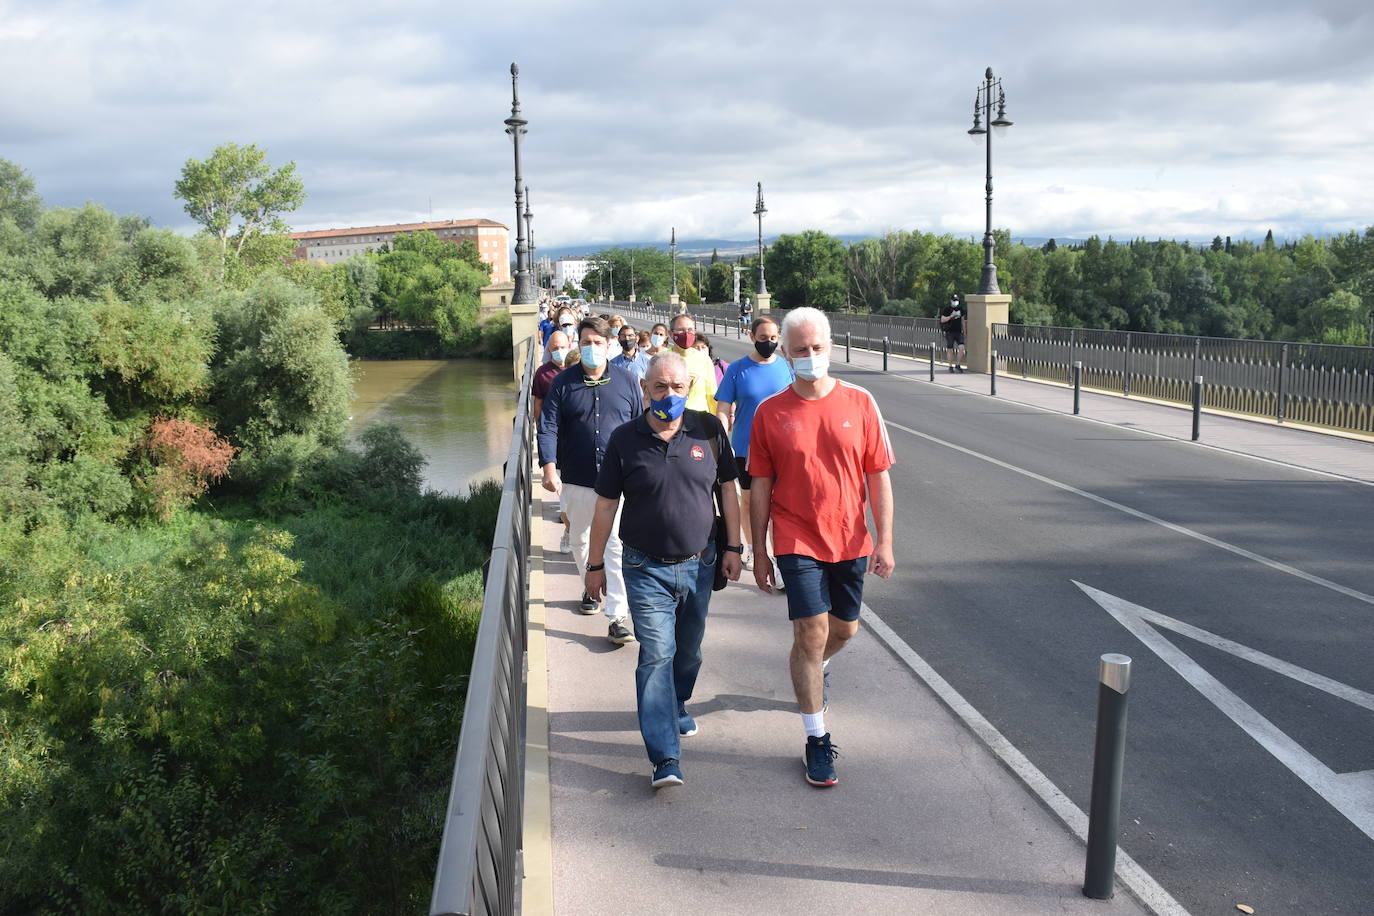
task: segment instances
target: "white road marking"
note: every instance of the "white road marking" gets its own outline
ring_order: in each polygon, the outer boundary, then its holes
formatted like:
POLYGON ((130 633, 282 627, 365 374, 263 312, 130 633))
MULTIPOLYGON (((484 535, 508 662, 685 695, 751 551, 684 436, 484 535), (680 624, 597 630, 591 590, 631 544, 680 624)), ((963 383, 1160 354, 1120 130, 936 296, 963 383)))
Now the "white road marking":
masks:
MULTIPOLYGON (((1087 815, 997 729, 942 677, 865 603, 862 607, 862 618, 870 630, 882 642, 958 716, 980 741, 992 751, 1070 830, 1083 844, 1087 842, 1087 815)), ((1189 916, 1187 910, 1123 850, 1118 849, 1116 876, 1136 899, 1158 916, 1189 916)))
MULTIPOLYGON (((1209 643, 1243 658, 1247 656, 1211 641, 1217 640, 1239 649, 1246 648, 1076 581, 1076 585, 1257 742, 1370 838, 1374 840, 1374 772, 1337 774, 1224 685, 1165 637, 1151 624, 1164 625, 1161 620, 1168 621, 1168 628, 1192 636, 1182 628, 1210 637, 1209 643)), ((1367 693, 1286 663, 1288 670, 1250 658, 1265 667, 1367 708, 1374 699, 1367 693), (1340 689, 1341 693, 1312 682, 1317 678, 1340 689)), ((1269 661, 1280 661, 1253 650, 1246 650, 1269 661)))
POLYGON ((1128 506, 982 453, 888 420, 887 424, 894 428, 1048 485, 1079 496, 1131 516, 1198 540, 1213 546, 1368 604, 1374 605, 1374 596, 1362 592, 1202 533, 1193 529, 1168 521, 1128 506))

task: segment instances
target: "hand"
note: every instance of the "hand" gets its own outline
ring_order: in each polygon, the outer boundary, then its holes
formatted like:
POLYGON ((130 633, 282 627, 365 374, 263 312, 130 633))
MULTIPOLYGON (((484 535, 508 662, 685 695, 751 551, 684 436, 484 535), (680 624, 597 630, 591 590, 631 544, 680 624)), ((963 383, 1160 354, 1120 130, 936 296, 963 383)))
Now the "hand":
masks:
POLYGON ((589 571, 585 574, 584 587, 586 594, 599 601, 606 595, 606 574, 604 569, 593 571, 589 571))
POLYGON ((741 556, 733 551, 726 551, 721 559, 723 572, 728 581, 738 581, 740 577, 742 567, 741 556))
POLYGON ((555 494, 561 492, 561 479, 556 469, 547 471, 543 475, 542 485, 544 490, 555 494))
POLYGON ((895 568, 895 563, 892 548, 888 545, 880 545, 875 548, 869 567, 869 572, 885 579, 890 578, 895 568))
POLYGON ((755 582, 762 591, 769 594, 773 593, 773 586, 775 582, 773 565, 770 558, 764 553, 756 551, 754 559, 754 574, 755 582))

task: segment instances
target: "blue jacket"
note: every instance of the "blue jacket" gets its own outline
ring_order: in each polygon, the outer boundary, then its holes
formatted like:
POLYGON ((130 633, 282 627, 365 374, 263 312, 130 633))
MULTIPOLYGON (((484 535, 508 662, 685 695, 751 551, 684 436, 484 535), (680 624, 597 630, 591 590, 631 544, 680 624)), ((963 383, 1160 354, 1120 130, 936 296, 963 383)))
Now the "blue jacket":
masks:
POLYGON ((593 488, 611 434, 615 429, 643 413, 642 393, 632 372, 610 365, 606 368, 604 384, 586 385, 582 366, 578 364, 563 370, 553 380, 543 404, 538 427, 539 464, 554 463, 564 483, 593 488))

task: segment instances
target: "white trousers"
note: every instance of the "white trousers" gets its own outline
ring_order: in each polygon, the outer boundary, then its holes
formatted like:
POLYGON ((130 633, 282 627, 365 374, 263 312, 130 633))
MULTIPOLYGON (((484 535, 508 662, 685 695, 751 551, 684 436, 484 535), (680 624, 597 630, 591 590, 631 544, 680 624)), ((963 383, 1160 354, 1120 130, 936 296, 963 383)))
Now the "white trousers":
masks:
MULTIPOLYGON (((585 579, 589 548, 590 531, 598 497, 592 488, 564 483, 562 490, 570 523, 571 547, 580 578, 585 579)), ((604 554, 607 593, 603 602, 603 611, 611 620, 628 616, 628 606, 622 568, 622 546, 618 534, 622 507, 618 505, 604 554)))

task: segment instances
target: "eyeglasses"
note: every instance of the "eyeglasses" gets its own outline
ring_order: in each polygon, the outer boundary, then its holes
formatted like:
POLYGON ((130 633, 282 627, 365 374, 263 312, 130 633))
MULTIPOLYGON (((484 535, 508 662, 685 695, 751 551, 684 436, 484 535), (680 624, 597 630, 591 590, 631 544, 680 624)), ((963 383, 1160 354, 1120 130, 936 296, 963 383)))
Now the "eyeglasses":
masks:
POLYGON ((593 379, 589 378, 584 375, 584 384, 589 387, 594 387, 607 384, 611 381, 611 377, 608 375, 598 379, 593 379))

